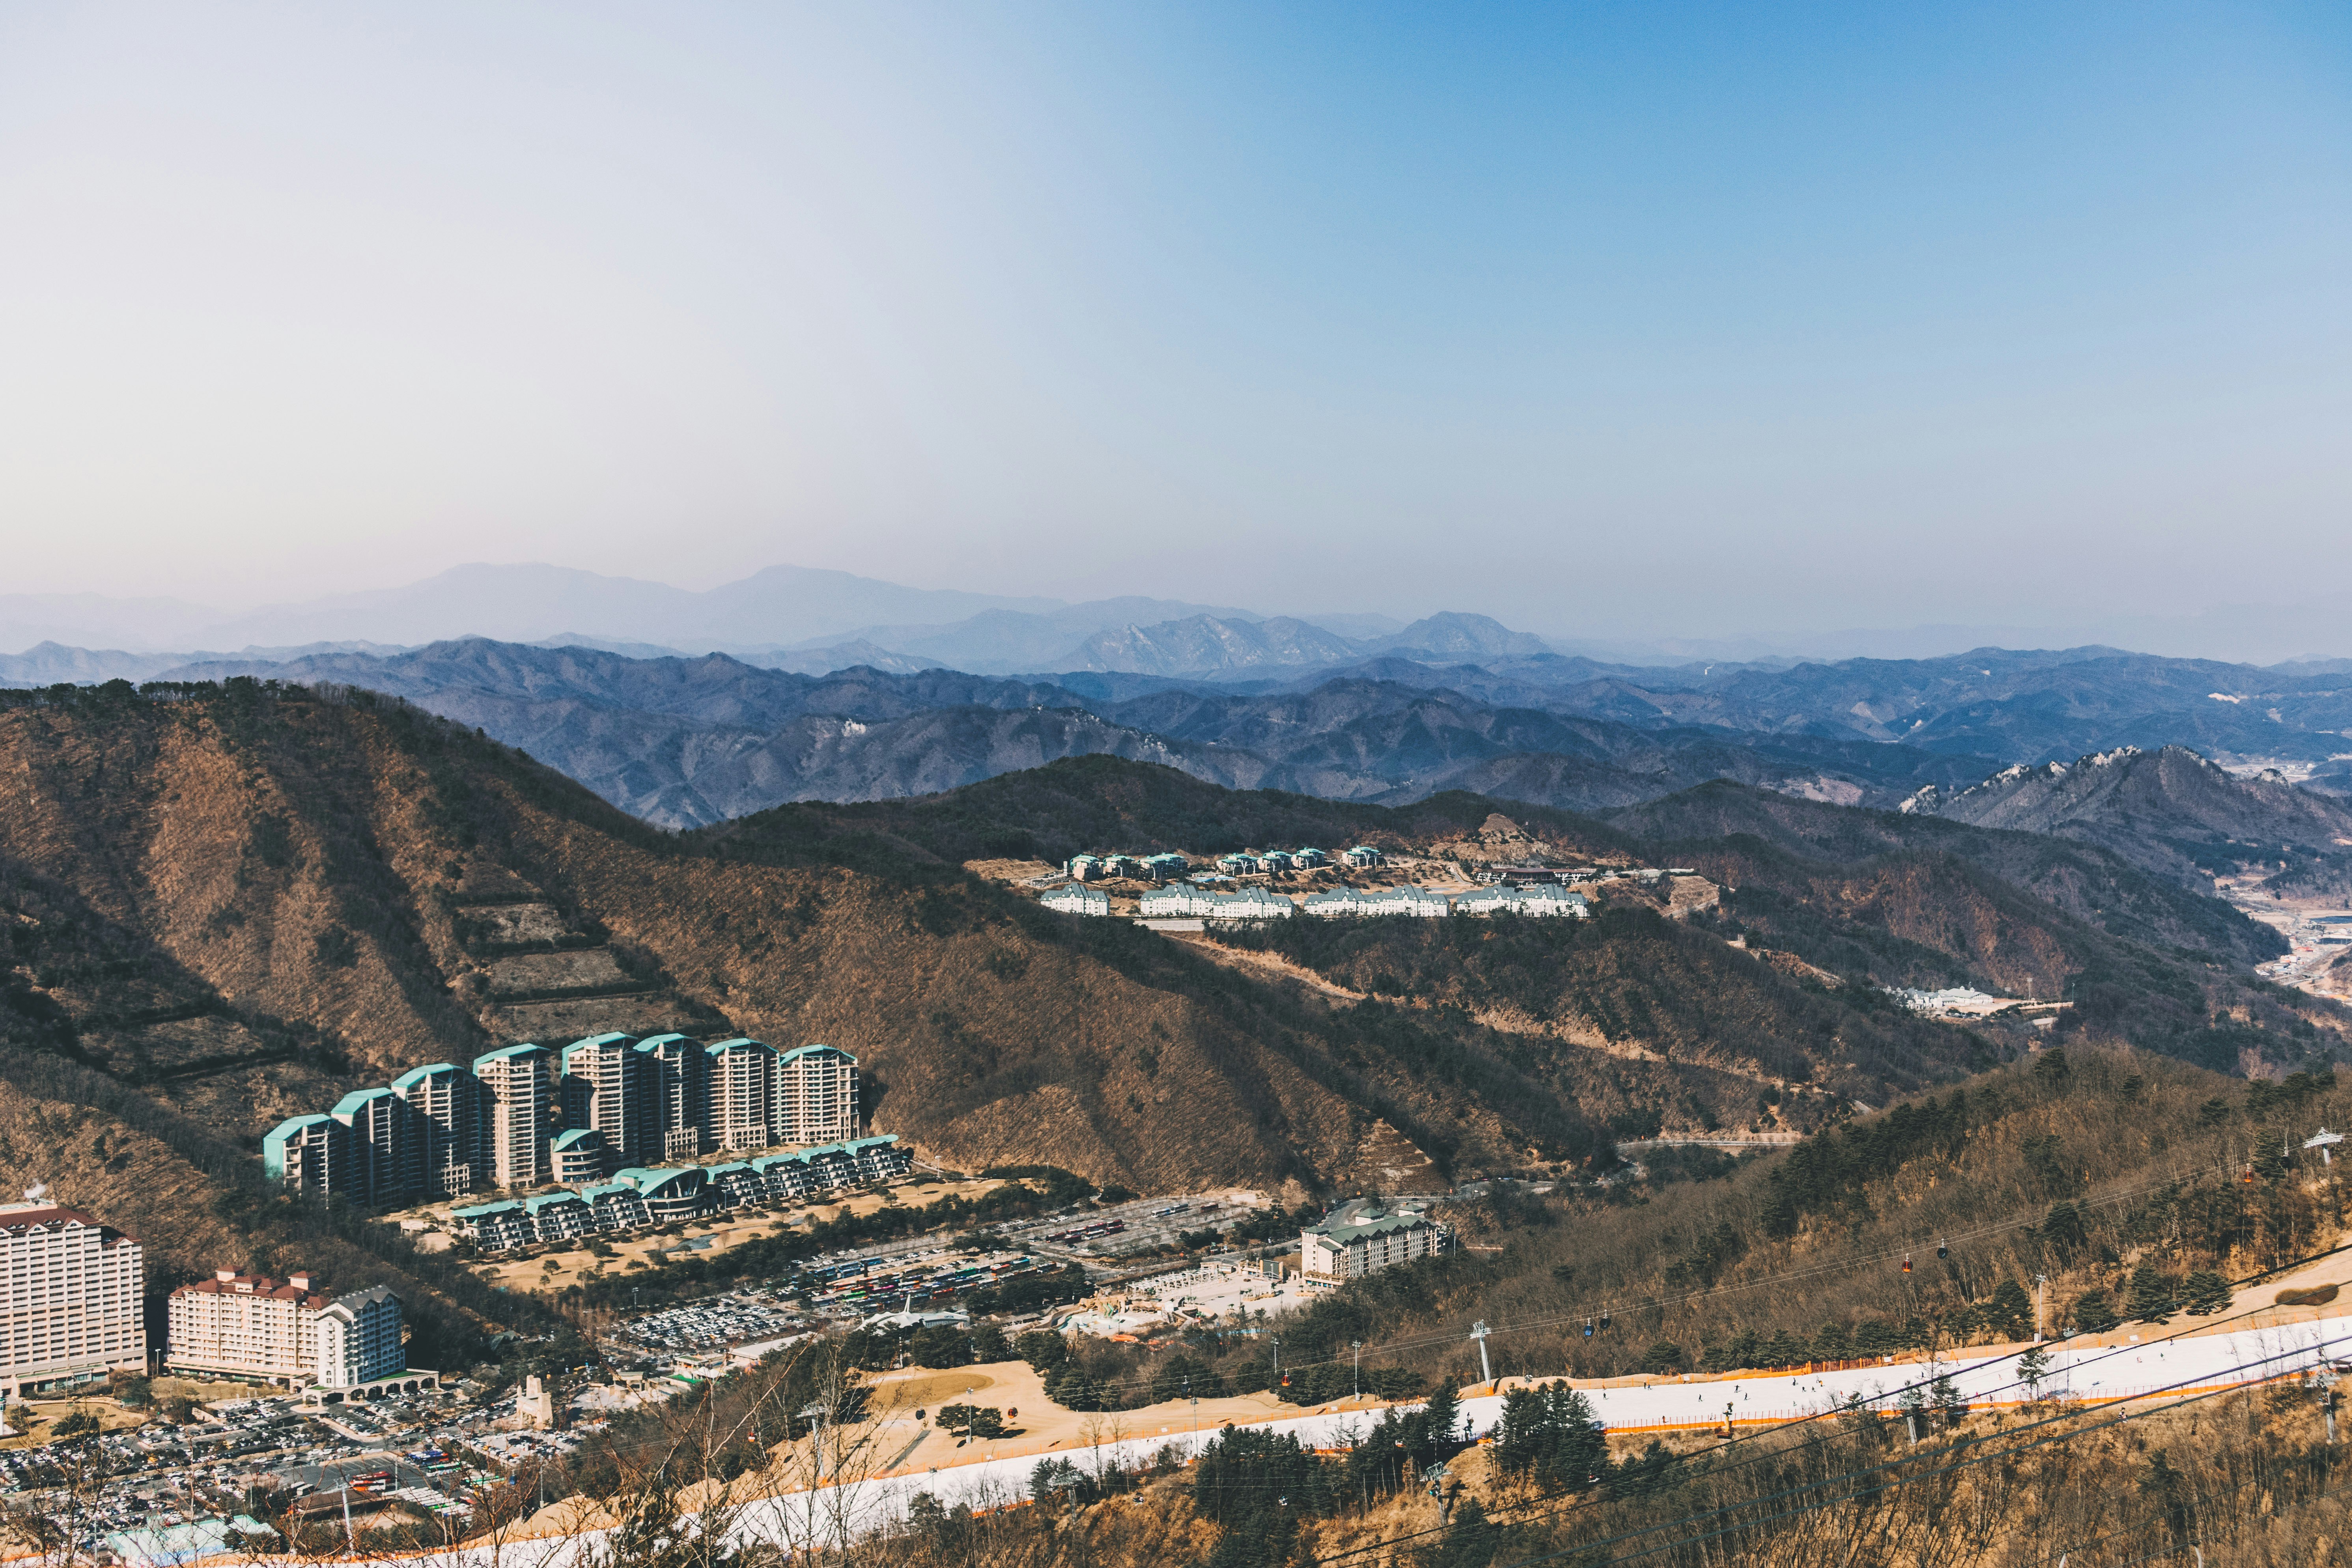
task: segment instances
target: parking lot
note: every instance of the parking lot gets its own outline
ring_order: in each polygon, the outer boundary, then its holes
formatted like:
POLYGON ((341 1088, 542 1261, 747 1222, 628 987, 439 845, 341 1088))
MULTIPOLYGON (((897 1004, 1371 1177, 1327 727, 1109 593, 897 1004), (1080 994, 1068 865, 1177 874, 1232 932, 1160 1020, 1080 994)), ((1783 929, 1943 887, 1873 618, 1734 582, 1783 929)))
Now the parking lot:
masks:
POLYGON ((1046 1255, 1084 1262, 1108 1261, 1168 1250, 1177 1246, 1180 1236, 1202 1230, 1223 1230, 1265 1207, 1265 1200, 1255 1192, 1233 1190, 1213 1193, 1165 1194, 1040 1220, 1006 1229, 1006 1235, 1046 1255), (1099 1234, 1071 1239, 1056 1239, 1076 1230, 1094 1230, 1099 1234))
POLYGON ((631 1341, 657 1351, 691 1352, 718 1348, 771 1337, 789 1331, 795 1321, 776 1308, 751 1298, 730 1296, 650 1313, 627 1321, 618 1332, 631 1341))

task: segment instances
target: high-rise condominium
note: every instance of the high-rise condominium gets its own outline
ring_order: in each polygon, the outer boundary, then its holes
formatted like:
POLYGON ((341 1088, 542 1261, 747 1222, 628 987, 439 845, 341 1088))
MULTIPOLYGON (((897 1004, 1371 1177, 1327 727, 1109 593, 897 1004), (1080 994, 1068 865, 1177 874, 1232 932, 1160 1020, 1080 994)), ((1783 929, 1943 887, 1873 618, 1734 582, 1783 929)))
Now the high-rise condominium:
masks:
POLYGON ((446 1062, 417 1068, 395 1079, 390 1088, 414 1109, 423 1124, 425 1136, 425 1182, 430 1190, 448 1196, 470 1191, 478 1184, 487 1184, 487 1163, 483 1151, 485 1087, 482 1080, 460 1067, 446 1062))
POLYGON ((484 1150, 490 1184, 500 1187, 535 1186, 549 1180, 549 1142, 557 1129, 554 1099, 554 1054, 535 1044, 519 1044, 486 1054, 473 1063, 474 1073, 486 1089, 484 1150))
POLYGON ((618 1166, 638 1165, 661 1159, 664 1152, 654 1135, 657 1125, 661 1086, 657 1061, 636 1049, 636 1040, 626 1034, 608 1033, 576 1041, 561 1052, 563 1121, 566 1130, 593 1130, 601 1134, 605 1153, 618 1166))

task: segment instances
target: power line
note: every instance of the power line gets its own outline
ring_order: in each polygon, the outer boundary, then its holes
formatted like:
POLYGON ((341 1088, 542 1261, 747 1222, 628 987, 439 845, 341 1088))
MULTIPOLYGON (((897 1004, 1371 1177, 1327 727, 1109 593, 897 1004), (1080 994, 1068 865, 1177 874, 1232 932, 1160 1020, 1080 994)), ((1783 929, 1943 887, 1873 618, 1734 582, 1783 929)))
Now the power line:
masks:
MULTIPOLYGON (((1681 1465, 1711 1458, 1735 1447, 1753 1443, 1850 1412, 1850 1406, 1836 1406, 1783 1422, 1764 1426, 1745 1434, 1736 1434, 1714 1447, 1674 1457, 1672 1463, 1681 1465)), ((2247 1319, 2257 1318, 2275 1308, 2254 1307, 2232 1315, 2189 1327, 2138 1343, 2106 1347, 2104 1352, 2086 1363, 2075 1363, 2069 1373, 2079 1372, 2115 1356, 2139 1353, 2149 1349, 2200 1335, 2247 1319)), ((2340 1247, 2320 1250, 2274 1268, 2249 1277, 2242 1284, 2346 1250, 2340 1247)), ((1875 1408, 1879 1403, 1921 1388, 1931 1388, 1937 1376, 1932 1376, 1889 1390, 1881 1390, 1869 1407, 1875 1408)), ((1602 1500, 1580 1493, 1554 1493, 1546 1498, 1535 1500, 1535 1507, 1559 1501, 1563 1497, 1570 1499, 1568 1507, 1598 1506, 1602 1500)), ((1370 1552, 1387 1550, 1395 1541, 1377 1546, 1358 1548, 1313 1561, 1318 1565, 1341 1562, 1370 1552)), ((2042 1347, 2036 1345, 1973 1363, 1978 1368, 2021 1358, 2042 1347)), ((2030 1384, 2026 1379, 2017 1379, 1982 1392, 1987 1400, 2003 1392, 2030 1384)), ((1554 1510, 1507 1521, 1494 1521, 1496 1528, 1549 1517, 1565 1510, 1554 1510)), ((1435 1528, 1396 1538, 1396 1542, 1440 1532, 1435 1528)), ((1740 1462, 1740 1467, 1773 1457, 1768 1453, 1761 1453, 1740 1462)))
MULTIPOLYGON (((2083 1412, 2063 1412, 1969 1447, 1977 1450, 1969 1457, 1902 1478, 1907 1485, 1999 1459, 2006 1459, 2040 1447, 2241 1392, 2247 1384, 2239 1383, 2125 1414, 2074 1430, 2050 1434, 2025 1444, 2007 1441, 2023 1434, 2082 1418, 2083 1412)), ((1518 1560, 1504 1568, 1520 1568, 1579 1552, 1587 1552, 1684 1524, 1696 1523, 1742 1509, 1902 1468, 1907 1459, 1861 1468, 1824 1479, 1570 1548, 1518 1560)), ((1609 1559, 1610 1563, 1631 1562, 1681 1546, 1696 1545, 1727 1533, 1814 1511, 1866 1494, 1854 1491, 1756 1520, 1730 1525, 1699 1536, 1609 1559)), ((2228 1373, 2240 1373, 2283 1360, 2299 1357, 2326 1344, 2346 1342, 2350 1333, 2234 1365, 2228 1373)), ((2117 1403, 2137 1404, 2161 1394, 2197 1387, 2201 1377, 2156 1388, 2117 1403)))

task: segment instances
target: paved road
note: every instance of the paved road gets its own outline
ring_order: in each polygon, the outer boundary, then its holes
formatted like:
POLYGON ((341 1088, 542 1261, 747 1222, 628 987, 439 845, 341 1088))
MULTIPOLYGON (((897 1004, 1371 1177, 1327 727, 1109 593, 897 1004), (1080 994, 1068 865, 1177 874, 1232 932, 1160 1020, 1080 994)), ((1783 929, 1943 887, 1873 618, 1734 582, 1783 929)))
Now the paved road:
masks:
POLYGON ((309 1484, 320 1492, 332 1491, 342 1485, 345 1478, 382 1470, 393 1471, 394 1487, 434 1486, 434 1480, 422 1469, 387 1452, 377 1452, 303 1465, 283 1467, 277 1472, 290 1484, 309 1484))

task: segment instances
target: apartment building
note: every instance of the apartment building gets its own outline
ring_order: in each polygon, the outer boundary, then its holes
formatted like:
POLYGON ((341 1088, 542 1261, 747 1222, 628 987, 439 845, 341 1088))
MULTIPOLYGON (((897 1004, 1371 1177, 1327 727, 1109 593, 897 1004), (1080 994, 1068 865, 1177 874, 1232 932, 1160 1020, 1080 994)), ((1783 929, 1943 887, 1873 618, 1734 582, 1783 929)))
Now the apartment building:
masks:
POLYGON ((564 1126, 570 1130, 591 1129, 601 1134, 604 1148, 621 1165, 659 1156, 659 1145, 654 1142, 661 1085, 657 1063, 638 1049, 636 1038, 625 1033, 606 1033, 578 1040, 561 1051, 561 1089, 564 1126))
POLYGON ((348 1130, 346 1146, 352 1172, 351 1185, 354 1194, 373 1203, 392 1203, 422 1197, 426 1190, 426 1126, 415 1108, 392 1087, 352 1091, 337 1103, 330 1114, 348 1130))
POLYGON ((30 1392, 59 1390, 103 1377, 112 1371, 144 1372, 148 1357, 143 1312, 143 1247, 134 1238, 77 1209, 42 1201, 0 1205, 0 1283, 6 1292, 0 1303, 0 1390, 14 1399, 30 1392))
POLYGON ((189 1375, 250 1380, 297 1390, 312 1386, 341 1391, 407 1373, 399 1297, 382 1285, 333 1298, 314 1290, 311 1277, 297 1273, 283 1280, 220 1269, 213 1279, 178 1288, 168 1300, 166 1370, 189 1375))
POLYGON ((425 1183, 430 1192, 448 1196, 466 1192, 488 1178, 482 1149, 484 1089, 481 1079, 455 1064, 444 1062, 416 1068, 396 1079, 389 1087, 413 1108, 422 1124, 425 1137, 425 1183))
POLYGON ((709 1058, 703 1045, 680 1034, 666 1034, 640 1041, 634 1049, 649 1063, 647 1070, 656 1075, 655 1121, 649 1136, 658 1142, 658 1159, 698 1158, 708 1148, 709 1058))
POLYGON ((709 1148, 716 1150, 759 1150, 778 1142, 772 1111, 777 1052, 761 1042, 739 1037, 709 1046, 709 1148))
POLYGON ((264 1174, 270 1180, 308 1195, 323 1196, 339 1193, 348 1195, 354 1180, 349 1154, 350 1128, 329 1114, 314 1114, 289 1118, 263 1137, 264 1174))
POLYGON ((550 1177, 549 1143, 556 1128, 554 1054, 535 1044, 518 1044, 489 1053, 475 1060, 472 1068, 486 1089, 483 1150, 490 1184, 502 1188, 544 1184, 550 1177))
POLYGON ((856 1057, 831 1046, 817 1044, 794 1048, 776 1056, 770 1143, 818 1144, 856 1137, 860 1100, 858 1067, 856 1057))

